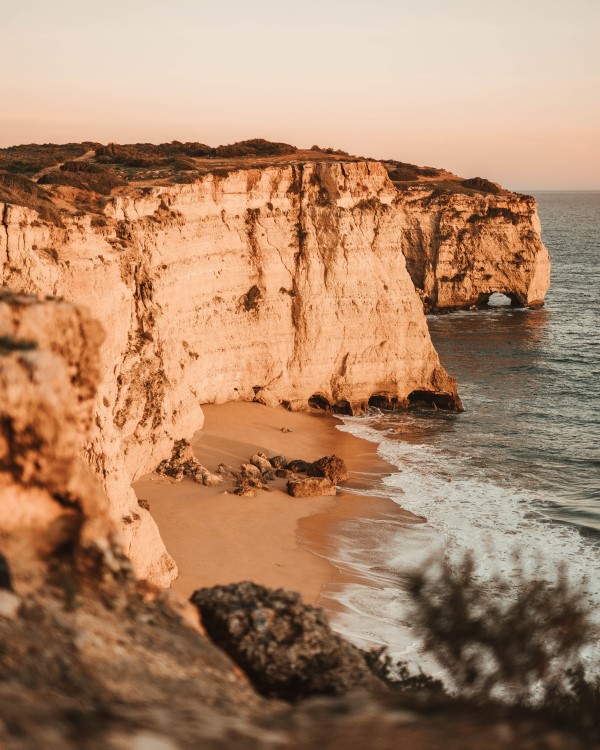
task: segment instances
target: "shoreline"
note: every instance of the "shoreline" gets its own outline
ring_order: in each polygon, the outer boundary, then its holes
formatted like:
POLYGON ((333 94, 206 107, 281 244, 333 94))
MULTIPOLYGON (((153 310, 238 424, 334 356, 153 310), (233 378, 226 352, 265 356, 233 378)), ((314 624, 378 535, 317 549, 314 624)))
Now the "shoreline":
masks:
MULTIPOLYGON (((269 484, 273 492, 258 491, 255 498, 243 498, 231 493, 232 486, 227 480, 215 487, 206 487, 187 479, 177 482, 151 473, 133 484, 137 497, 147 500, 164 542, 179 567, 179 576, 171 585, 172 590, 187 599, 195 589, 249 580, 274 588, 283 587, 301 592, 306 603, 317 604, 325 587, 336 587, 357 579, 357 575, 343 568, 343 561, 337 560, 330 530, 340 520, 393 514, 408 520, 418 520, 390 500, 369 494, 382 478, 397 469, 377 455, 376 444, 337 429, 338 420, 331 414, 312 412, 291 412, 281 407, 273 408, 250 402, 231 402, 219 405, 204 405, 205 424, 190 440, 197 459, 212 472, 220 462, 237 468, 262 449, 268 456, 282 454, 289 460, 298 458, 310 461, 335 453, 345 459, 351 478, 342 485, 335 496, 293 499, 285 490, 286 479, 277 479, 269 484)), ((328 610, 332 604, 327 596, 328 610)))

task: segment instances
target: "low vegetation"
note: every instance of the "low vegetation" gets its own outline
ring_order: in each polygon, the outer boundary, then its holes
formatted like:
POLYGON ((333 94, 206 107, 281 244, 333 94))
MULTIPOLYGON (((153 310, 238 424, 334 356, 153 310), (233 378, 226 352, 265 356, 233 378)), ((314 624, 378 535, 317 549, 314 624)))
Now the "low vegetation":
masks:
POLYGON ((391 160, 384 162, 390 179, 394 182, 416 181, 421 177, 429 177, 427 178, 437 177, 442 174, 442 170, 430 167, 420 167, 414 164, 406 163, 391 160))
POLYGON ((88 142, 61 144, 28 144, 8 147, 0 149, 0 170, 32 176, 44 169, 56 166, 68 160, 74 159, 97 147, 99 144, 88 142))
POLYGON ((69 162, 69 168, 65 169, 66 164, 59 169, 47 173, 38 180, 38 184, 58 185, 70 187, 107 196, 117 187, 128 184, 112 170, 93 163, 83 162, 69 162))
POLYGON ((196 165, 190 160, 186 161, 186 157, 200 156, 205 157, 212 149, 204 144, 193 142, 183 143, 175 141, 161 144, 140 143, 120 145, 113 143, 97 148, 95 152, 95 156, 98 163, 107 164, 115 164, 132 167, 145 168, 156 168, 168 166, 178 162, 182 166, 193 169, 196 165))
POLYGON ((467 188, 481 192, 496 194, 503 192, 501 186, 484 178, 479 177, 469 178, 470 179, 463 180, 461 184, 463 188, 467 188))
POLYGON ((271 142, 260 138, 238 142, 230 145, 218 146, 210 156, 224 157, 228 158, 233 157, 247 157, 276 156, 293 154, 298 151, 297 147, 285 143, 275 142, 271 142))
POLYGON ((339 149, 335 149, 331 147, 322 148, 317 145, 313 145, 310 150, 314 152, 330 155, 346 156, 350 156, 349 152, 339 149))
POLYGON ((156 145, 143 143, 120 145, 114 143, 97 148, 95 153, 98 163, 119 164, 132 167, 163 167, 169 165, 174 165, 184 168, 195 169, 196 165, 192 158, 236 158, 270 156, 277 156, 296 153, 299 149, 289 144, 272 142, 262 139, 251 139, 213 148, 202 143, 192 142, 183 143, 176 141, 156 145))
POLYGON ((41 219, 59 226, 62 225, 59 211, 54 205, 46 192, 31 180, 24 176, 7 172, 0 172, 0 201, 26 207, 37 211, 41 219))
MULTIPOLYGON (((106 145, 91 142, 60 144, 28 144, 0 149, 0 200, 36 210, 42 219, 61 226, 60 210, 53 204, 60 203, 63 211, 101 215, 107 198, 118 188, 133 184, 140 186, 192 183, 204 174, 212 174, 218 179, 241 167, 261 168, 266 165, 295 162, 358 160, 346 151, 313 145, 310 150, 301 150, 290 144, 255 138, 214 147, 201 142, 138 143, 128 144, 110 143, 106 145)), ((463 180, 442 170, 391 160, 382 162, 398 190, 409 190, 415 185, 427 184, 432 190, 431 197, 455 192, 470 194, 475 192, 494 193, 503 192, 499 185, 479 177, 463 180)), ((329 203, 327 191, 322 188, 317 199, 318 206, 329 203)))
MULTIPOLYGON (((600 737, 600 679, 587 677, 582 652, 595 642, 596 633, 585 587, 570 580, 564 567, 559 566, 548 572, 548 566, 528 570, 516 554, 514 569, 510 577, 499 574, 486 578, 478 575, 472 554, 467 554, 458 564, 452 565, 446 560, 438 560, 408 578, 413 603, 412 622, 417 633, 421 636, 425 650, 431 653, 450 681, 450 687, 458 696, 480 704, 499 702, 542 713, 548 718, 600 737)), ((383 655, 379 653, 379 663, 387 674, 394 679, 394 665, 383 655)), ((425 674, 412 679, 421 681, 426 688, 439 687, 425 674)), ((400 680, 406 680, 405 664, 400 663, 400 680)))

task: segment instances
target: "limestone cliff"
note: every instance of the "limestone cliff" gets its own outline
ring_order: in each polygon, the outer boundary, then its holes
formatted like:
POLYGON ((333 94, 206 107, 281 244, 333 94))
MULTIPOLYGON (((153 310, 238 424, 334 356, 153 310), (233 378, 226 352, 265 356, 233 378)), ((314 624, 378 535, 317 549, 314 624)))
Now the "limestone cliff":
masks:
POLYGON ((99 325, 80 309, 68 303, 15 294, 0 287, 0 496, 0 535, 3 555, 7 558, 15 587, 19 592, 25 592, 41 583, 46 576, 46 560, 60 549, 77 554, 92 549, 114 565, 120 566, 112 548, 115 532, 100 486, 78 454, 92 423, 95 406, 96 387, 100 376, 98 355, 103 336, 99 325))
POLYGON ((484 306, 492 293, 502 293, 510 297, 514 306, 535 307, 543 304, 550 280, 550 263, 548 254, 541 240, 539 219, 533 198, 503 191, 496 194, 476 192, 457 192, 439 193, 425 186, 399 193, 398 208, 405 216, 403 247, 410 276, 423 299, 425 311, 445 311, 484 306))
MULTIPOLYGON (((457 306, 462 282, 453 281, 453 296, 439 295, 451 262, 465 270, 463 300, 472 298, 481 274, 499 278, 512 264, 490 254, 494 237, 500 237, 514 256, 526 234, 542 256, 534 209, 522 199, 454 196, 435 199, 425 187, 398 193, 377 162, 337 162, 285 164, 201 175, 192 184, 122 188, 104 203, 102 215, 62 213, 61 222, 42 221, 33 209, 0 203, 0 281, 14 289, 56 295, 86 305, 106 330, 100 365, 103 377, 84 454, 110 497, 111 515, 122 531, 125 547, 139 575, 165 585, 175 573, 175 565, 164 549, 152 518, 138 506, 129 483, 154 467, 168 453, 175 438, 188 437, 202 425, 202 403, 246 399, 303 409, 312 403, 350 414, 370 404, 402 406, 425 399, 447 408, 459 407, 455 381, 442 369, 429 336, 421 302, 406 267, 405 254, 415 283, 441 307, 457 306), (522 218, 517 226, 497 212, 499 200, 507 201, 522 218), (477 237, 486 237, 482 261, 478 261, 477 237)), ((510 289, 535 302, 542 293, 510 289)))

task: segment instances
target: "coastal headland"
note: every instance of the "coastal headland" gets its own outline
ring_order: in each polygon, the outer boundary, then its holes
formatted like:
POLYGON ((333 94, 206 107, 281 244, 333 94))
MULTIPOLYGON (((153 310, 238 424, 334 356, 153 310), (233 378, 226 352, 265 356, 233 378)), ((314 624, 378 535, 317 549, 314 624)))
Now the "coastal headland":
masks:
MULTIPOLYGON (((248 154, 164 155, 170 150, 81 144, 2 151, 0 258, 0 530, 0 635, 5 646, 0 657, 0 741, 27 750, 42 746, 126 749, 245 748, 368 745, 386 750, 411 737, 414 748, 443 746, 450 735, 461 746, 516 747, 514 736, 494 730, 503 717, 492 709, 484 715, 444 698, 421 701, 390 691, 369 657, 331 631, 324 615, 288 591, 263 590, 259 584, 298 590, 315 602, 323 585, 345 573, 303 548, 298 536, 326 545, 328 525, 338 517, 376 513, 385 501, 367 495, 373 478, 389 470, 368 443, 340 432, 327 412, 353 415, 371 407, 461 409, 456 381, 443 369, 428 333, 425 312, 483 305, 493 292, 504 292, 516 306, 542 304, 550 272, 533 200, 480 180, 462 180, 439 170, 293 148, 248 154), (336 453, 351 470, 334 497, 290 497, 280 476, 253 497, 232 495, 226 481, 213 480, 221 463, 238 466, 259 451, 309 461, 336 453), (187 439, 209 473, 202 484, 151 474, 187 439), (248 637, 235 663, 215 645, 221 636, 248 637), (263 676, 269 687, 287 678, 284 694, 256 686, 263 676), (194 589, 194 612, 181 604, 194 589), (316 701, 284 703, 308 695, 320 696, 316 701), (243 587, 227 585, 242 579, 255 580, 243 587)), ((523 734, 547 734, 545 719, 515 716, 523 734)))
POLYGON ((86 307, 106 332, 100 355, 101 378, 83 454, 106 494, 110 516, 139 577, 167 586, 178 573, 150 512, 138 505, 130 483, 157 467, 178 440, 191 438, 203 425, 203 405, 248 400, 298 411, 318 407, 341 413, 359 413, 370 407, 403 408, 419 402, 450 409, 461 408, 456 382, 443 368, 429 338, 424 311, 479 306, 495 291, 509 295, 514 305, 541 305, 549 280, 549 258, 540 238, 535 202, 481 178, 465 180, 440 169, 358 158, 328 149, 303 150, 258 140, 212 149, 201 144, 79 144, 16 147, 0 151, 0 213, 0 282, 14 290, 43 296, 54 295, 86 307))

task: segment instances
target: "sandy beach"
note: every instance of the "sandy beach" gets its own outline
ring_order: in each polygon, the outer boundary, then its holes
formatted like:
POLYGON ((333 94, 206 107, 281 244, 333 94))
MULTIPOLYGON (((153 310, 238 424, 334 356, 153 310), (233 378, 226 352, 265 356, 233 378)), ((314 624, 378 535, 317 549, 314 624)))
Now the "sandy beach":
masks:
POLYGON ((338 419, 323 413, 292 413, 281 407, 275 409, 252 403, 233 402, 225 404, 205 406, 205 426, 193 438, 192 445, 199 460, 213 472, 220 462, 237 467, 260 449, 268 455, 283 454, 289 459, 315 460, 324 455, 336 453, 346 461, 351 475, 334 497, 292 498, 285 491, 285 479, 270 482, 273 492, 259 491, 255 498, 242 498, 231 493, 232 485, 226 482, 216 487, 205 487, 187 479, 177 483, 154 474, 143 478, 133 485, 138 497, 147 500, 168 549, 178 564, 179 576, 171 588, 187 598, 198 587, 230 583, 248 579, 272 587, 281 586, 300 591, 307 602, 316 602, 324 585, 344 576, 343 566, 333 566, 327 559, 332 551, 328 549, 328 527, 340 517, 369 516, 378 512, 402 512, 391 501, 345 492, 344 487, 356 490, 372 486, 374 479, 385 475, 393 468, 377 455, 374 444, 337 430, 338 419), (310 541, 311 553, 299 543, 299 536, 310 541))

